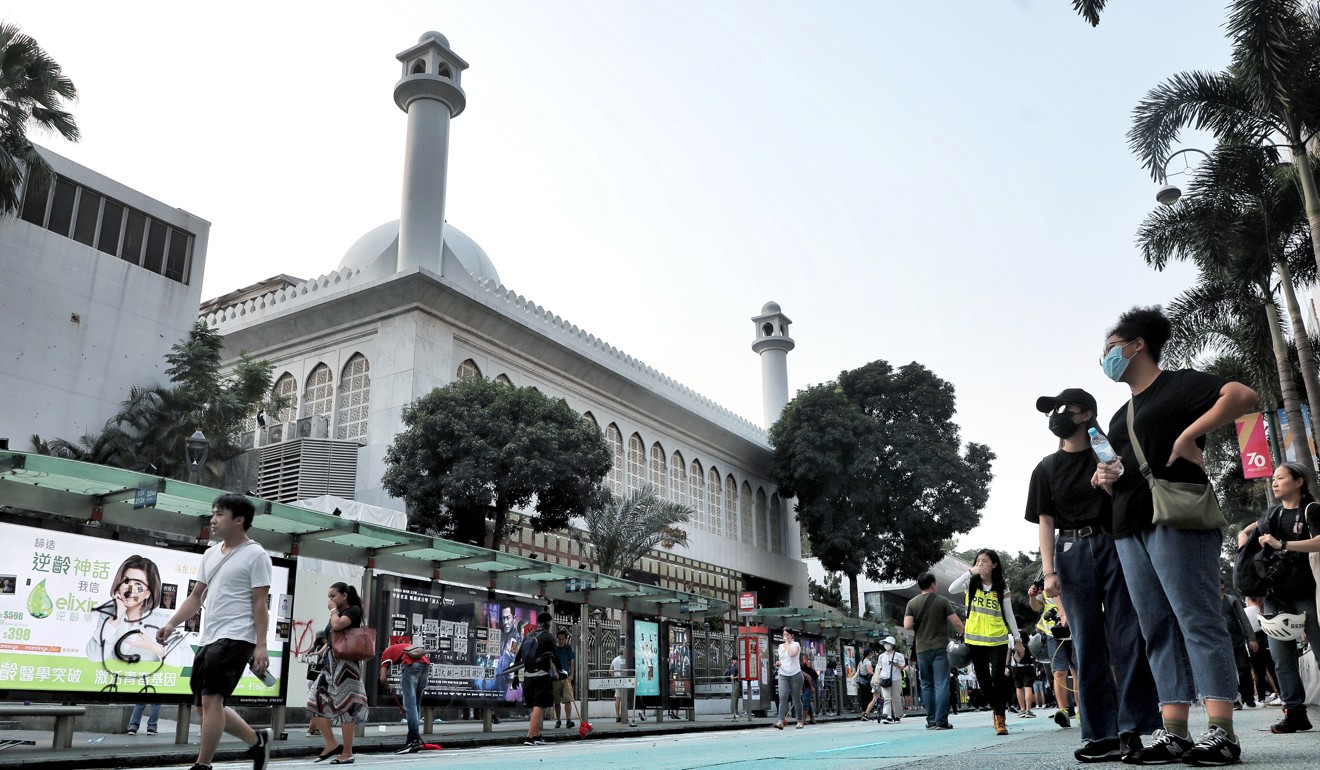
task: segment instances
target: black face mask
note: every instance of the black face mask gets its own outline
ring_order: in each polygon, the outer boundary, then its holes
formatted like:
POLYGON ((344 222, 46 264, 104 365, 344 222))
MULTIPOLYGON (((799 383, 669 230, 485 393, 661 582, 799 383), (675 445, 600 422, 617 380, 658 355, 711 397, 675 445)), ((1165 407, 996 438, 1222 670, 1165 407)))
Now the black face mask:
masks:
POLYGON ((1064 412, 1051 414, 1049 418, 1049 430, 1057 437, 1061 439, 1068 439, 1084 426, 1073 422, 1074 413, 1064 412))

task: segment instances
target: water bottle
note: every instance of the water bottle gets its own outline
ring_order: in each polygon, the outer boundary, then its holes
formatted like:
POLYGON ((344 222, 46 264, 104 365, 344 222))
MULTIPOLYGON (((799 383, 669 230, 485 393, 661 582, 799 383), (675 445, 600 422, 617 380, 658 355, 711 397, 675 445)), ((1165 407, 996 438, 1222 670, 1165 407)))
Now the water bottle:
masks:
POLYGON ((1107 438, 1098 432, 1097 428, 1088 428, 1091 445, 1101 464, 1107 465, 1116 463, 1117 472, 1121 476, 1124 470, 1121 460, 1114 451, 1107 438))

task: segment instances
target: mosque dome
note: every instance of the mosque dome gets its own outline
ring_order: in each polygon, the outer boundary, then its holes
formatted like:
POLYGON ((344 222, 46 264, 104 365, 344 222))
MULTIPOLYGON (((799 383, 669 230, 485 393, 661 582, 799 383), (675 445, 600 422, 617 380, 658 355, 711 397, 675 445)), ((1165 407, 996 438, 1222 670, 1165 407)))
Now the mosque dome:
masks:
POLYGON ((768 301, 763 306, 761 313, 764 315, 776 314, 782 312, 779 304, 773 301, 768 301))
MULTIPOLYGON (((371 230, 359 238, 349 249, 339 263, 338 269, 364 270, 383 258, 389 267, 389 272, 393 273, 398 251, 399 219, 383 224, 371 230)), ((447 221, 444 226, 443 247, 445 254, 453 256, 475 279, 487 279, 500 284, 500 277, 489 257, 477 243, 447 221)), ((440 265, 435 264, 432 269, 439 273, 440 265)))

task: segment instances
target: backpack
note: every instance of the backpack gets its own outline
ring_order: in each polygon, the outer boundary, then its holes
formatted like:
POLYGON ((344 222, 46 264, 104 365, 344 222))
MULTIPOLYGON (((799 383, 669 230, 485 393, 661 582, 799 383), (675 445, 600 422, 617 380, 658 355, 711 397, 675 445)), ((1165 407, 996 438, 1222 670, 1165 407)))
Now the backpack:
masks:
POLYGON ((414 662, 419 660, 426 655, 426 650, 420 645, 410 645, 403 651, 403 655, 413 660, 414 662))
MULTIPOLYGON (((1307 554, 1267 549, 1258 542, 1259 535, 1272 534, 1281 517, 1283 505, 1275 505, 1267 515, 1264 529, 1256 532, 1237 552, 1234 562, 1234 585, 1244 596, 1263 596, 1267 594, 1290 596, 1297 593, 1297 587, 1306 587, 1310 571, 1307 554)), ((1306 512, 1314 502, 1310 502, 1299 512, 1303 530, 1301 539, 1309 539, 1312 535, 1306 522, 1306 512)))
POLYGON ((528 672, 538 670, 536 663, 538 644, 536 632, 528 635, 523 639, 515 657, 515 665, 521 663, 528 672))

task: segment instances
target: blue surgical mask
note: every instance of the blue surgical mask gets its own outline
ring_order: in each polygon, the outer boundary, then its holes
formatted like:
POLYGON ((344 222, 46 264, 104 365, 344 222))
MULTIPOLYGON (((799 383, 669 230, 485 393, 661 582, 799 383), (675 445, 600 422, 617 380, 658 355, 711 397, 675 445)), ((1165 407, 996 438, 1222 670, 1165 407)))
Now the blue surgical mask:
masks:
POLYGON ((1111 348, 1101 361, 1104 373, 1114 382, 1119 382, 1131 360, 1123 356, 1123 349, 1128 345, 1132 344, 1133 340, 1122 345, 1111 348))

